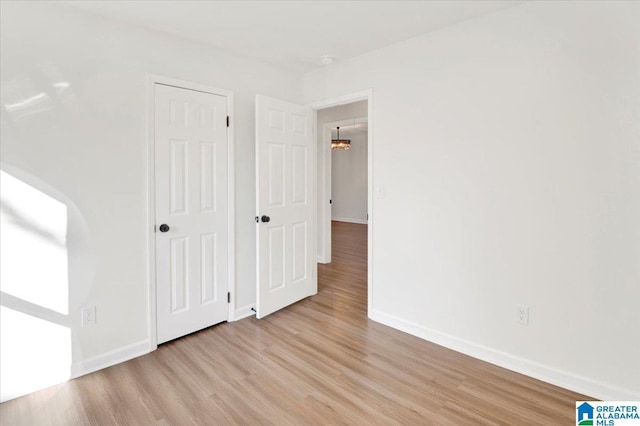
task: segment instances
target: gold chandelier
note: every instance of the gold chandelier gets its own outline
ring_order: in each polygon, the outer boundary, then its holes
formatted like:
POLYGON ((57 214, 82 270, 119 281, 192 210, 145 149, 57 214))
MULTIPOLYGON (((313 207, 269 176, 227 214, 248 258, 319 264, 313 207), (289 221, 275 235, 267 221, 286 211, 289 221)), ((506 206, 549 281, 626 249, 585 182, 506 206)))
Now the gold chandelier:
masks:
POLYGON ((349 139, 340 139, 339 132, 340 128, 338 125, 337 130, 337 138, 331 140, 331 149, 334 150, 346 150, 350 149, 351 140, 349 139))

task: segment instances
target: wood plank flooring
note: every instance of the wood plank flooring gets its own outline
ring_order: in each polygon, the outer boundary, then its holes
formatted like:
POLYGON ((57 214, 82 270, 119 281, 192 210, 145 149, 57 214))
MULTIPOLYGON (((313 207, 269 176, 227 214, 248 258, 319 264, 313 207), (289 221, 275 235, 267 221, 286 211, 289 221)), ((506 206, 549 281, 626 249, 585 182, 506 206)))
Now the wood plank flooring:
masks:
POLYGON ((371 321, 367 319, 366 251, 366 226, 334 222, 333 227, 333 263, 319 266, 319 294, 260 320, 253 318, 222 324, 168 343, 145 356, 0 405, 0 425, 111 425, 272 424, 276 425, 325 424, 514 425, 537 424, 552 425, 575 424, 575 401, 589 398, 463 355, 371 321))

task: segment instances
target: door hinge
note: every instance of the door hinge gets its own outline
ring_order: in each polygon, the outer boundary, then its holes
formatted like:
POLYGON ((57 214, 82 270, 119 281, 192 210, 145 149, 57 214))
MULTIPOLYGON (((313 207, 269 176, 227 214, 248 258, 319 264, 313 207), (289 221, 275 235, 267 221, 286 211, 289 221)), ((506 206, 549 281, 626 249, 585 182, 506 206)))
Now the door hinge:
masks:
POLYGON ((227 303, 230 303, 231 301, 231 294, 229 291, 227 294, 227 303))
POLYGON ((332 199, 330 199, 329 202, 330 206, 332 203, 332 199))
POLYGON ((229 127, 230 125, 230 118, 228 115, 226 118, 226 126, 229 127))
POLYGON ((255 222, 258 223, 259 223, 259 218, 257 215, 255 218, 255 222))

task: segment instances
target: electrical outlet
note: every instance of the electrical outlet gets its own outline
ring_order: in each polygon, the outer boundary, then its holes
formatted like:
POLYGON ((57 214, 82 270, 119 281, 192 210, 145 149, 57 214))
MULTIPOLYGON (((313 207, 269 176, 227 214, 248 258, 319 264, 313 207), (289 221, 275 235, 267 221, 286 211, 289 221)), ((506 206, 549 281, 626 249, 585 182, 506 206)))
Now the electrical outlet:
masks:
POLYGON ((96 307, 94 306, 89 306, 91 307, 86 307, 81 310, 82 326, 95 325, 96 323, 96 307))
POLYGON ((523 325, 528 326, 529 322, 529 308, 528 306, 520 305, 516 305, 516 322, 523 325))

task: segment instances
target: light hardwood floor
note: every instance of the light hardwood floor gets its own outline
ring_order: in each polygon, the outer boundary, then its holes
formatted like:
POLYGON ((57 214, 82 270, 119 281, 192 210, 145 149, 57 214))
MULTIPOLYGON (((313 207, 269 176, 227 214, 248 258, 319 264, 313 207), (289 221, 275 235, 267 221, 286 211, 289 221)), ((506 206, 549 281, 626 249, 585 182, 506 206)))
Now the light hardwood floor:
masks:
POLYGON ((366 252, 366 226, 334 222, 333 227, 333 263, 319 267, 319 294, 260 320, 253 318, 219 325, 163 345, 151 354, 0 405, 1 425, 150 424, 175 425, 206 424, 367 424, 476 425, 480 424, 525 425, 531 424, 566 425, 575 423, 575 401, 588 398, 469 357, 376 323, 367 319, 366 252))

